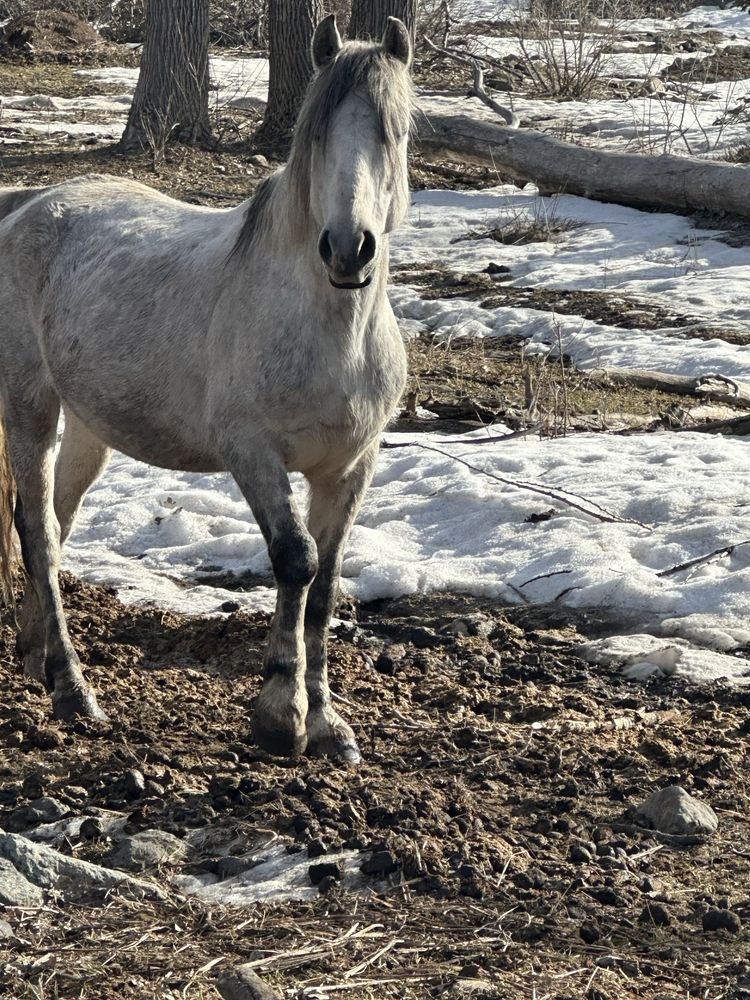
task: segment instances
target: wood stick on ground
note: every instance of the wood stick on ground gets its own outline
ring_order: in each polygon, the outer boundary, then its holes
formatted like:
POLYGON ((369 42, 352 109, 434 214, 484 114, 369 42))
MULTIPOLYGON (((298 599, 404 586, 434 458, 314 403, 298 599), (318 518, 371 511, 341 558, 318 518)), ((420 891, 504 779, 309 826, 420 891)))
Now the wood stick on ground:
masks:
POLYGON ((645 369, 605 369, 593 370, 587 373, 593 377, 605 379, 611 383, 647 389, 653 389, 668 393, 694 396, 703 400, 719 402, 742 409, 750 409, 750 386, 719 374, 708 374, 697 377, 676 375, 645 369))
POLYGON ((742 546, 750 544, 750 539, 719 548, 700 556, 660 571, 655 575, 658 577, 667 577, 683 571, 691 569, 697 566, 709 563, 721 558, 732 555, 736 549, 742 546))
MULTIPOLYGON (((605 523, 615 523, 632 524, 650 530, 650 526, 635 519, 625 517, 609 510, 589 499, 561 488, 548 487, 542 484, 511 479, 475 465, 461 458, 435 446, 422 444, 417 442, 391 444, 390 447, 413 447, 442 455, 460 464, 473 471, 493 479, 501 483, 521 490, 535 493, 557 501, 569 507, 605 523)), ((483 439, 479 438, 475 443, 472 439, 471 444, 480 443, 483 439)), ((500 441, 506 439, 511 435, 501 437, 500 441)))

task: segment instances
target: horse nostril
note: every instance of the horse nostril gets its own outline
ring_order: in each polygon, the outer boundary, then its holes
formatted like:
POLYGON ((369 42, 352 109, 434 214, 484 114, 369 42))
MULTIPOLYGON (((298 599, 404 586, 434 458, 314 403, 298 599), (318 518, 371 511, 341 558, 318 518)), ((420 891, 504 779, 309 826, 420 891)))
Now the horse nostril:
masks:
POLYGON ((364 231, 357 258, 360 268, 365 266, 374 258, 376 251, 376 241, 375 237, 371 231, 364 231))
POLYGON ((319 239, 318 247, 319 253, 324 263, 328 266, 330 266, 333 257, 333 253, 330 241, 330 230, 324 230, 319 239))

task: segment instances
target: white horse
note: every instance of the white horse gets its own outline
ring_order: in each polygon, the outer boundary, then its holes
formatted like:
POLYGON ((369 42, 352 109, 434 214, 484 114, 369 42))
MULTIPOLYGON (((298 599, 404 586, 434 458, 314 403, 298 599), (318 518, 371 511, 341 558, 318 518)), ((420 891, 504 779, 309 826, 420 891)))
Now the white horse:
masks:
POLYGON ((234 209, 217 210, 185 205, 137 183, 106 177, 85 177, 45 188, 0 191, 0 389, 5 425, 5 462, 0 462, 0 516, 5 584, 10 580, 10 533, 14 519, 28 579, 17 646, 27 674, 45 682, 57 717, 106 718, 86 681, 67 631, 58 584, 60 546, 69 534, 84 493, 105 467, 112 447, 145 462, 173 469, 232 472, 266 539, 279 593, 264 660, 264 681, 252 716, 254 737, 262 748, 277 755, 326 754, 352 764, 360 758, 352 730, 332 708, 327 677, 327 630, 337 592, 342 550, 376 461, 379 435, 394 411, 405 383, 405 351, 386 294, 389 233, 404 216, 408 203, 407 146, 412 104, 409 35, 401 21, 389 19, 381 44, 342 43, 332 15, 318 24, 311 49, 316 72, 299 118, 288 165, 265 182, 252 199, 234 209), (307 526, 294 504, 287 473, 302 471, 311 486, 307 526), (56 430, 62 406, 66 427, 55 465, 56 430))

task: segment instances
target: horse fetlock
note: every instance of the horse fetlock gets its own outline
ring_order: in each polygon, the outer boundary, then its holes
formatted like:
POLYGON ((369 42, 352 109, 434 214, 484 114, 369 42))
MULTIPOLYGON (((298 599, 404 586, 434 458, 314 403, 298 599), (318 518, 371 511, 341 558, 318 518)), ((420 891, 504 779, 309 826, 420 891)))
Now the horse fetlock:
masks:
POLYGON ((252 724, 253 739, 260 748, 275 756, 290 757, 301 755, 305 751, 307 744, 305 721, 307 713, 307 699, 306 692, 293 682, 279 675, 267 678, 255 703, 252 724))
POLYGON ((361 761, 361 755, 352 729, 329 705, 309 711, 307 722, 307 755, 312 756, 323 756, 331 758, 342 765, 355 766, 361 761))

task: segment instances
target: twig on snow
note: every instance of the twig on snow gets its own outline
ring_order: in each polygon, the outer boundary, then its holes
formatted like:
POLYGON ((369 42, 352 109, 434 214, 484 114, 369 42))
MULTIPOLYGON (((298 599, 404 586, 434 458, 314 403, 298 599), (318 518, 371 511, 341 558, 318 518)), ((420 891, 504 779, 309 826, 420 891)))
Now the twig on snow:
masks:
MULTIPOLYGON (((475 465, 461 458, 434 446, 413 442, 389 444, 385 442, 383 447, 414 447, 436 453, 448 458, 475 472, 482 474, 505 485, 537 494, 557 501, 569 507, 605 523, 615 523, 632 524, 650 530, 651 526, 632 518, 628 518, 612 512, 593 501, 562 488, 552 488, 537 483, 520 481, 508 478, 475 465)), ((489 439, 478 439, 467 442, 473 445, 489 439)), ((510 434, 496 439, 501 441, 509 439, 510 434)))
POLYGON ((730 556, 741 546, 750 544, 750 538, 715 550, 711 552, 671 567, 667 569, 657 572, 656 577, 666 577, 682 571, 691 569, 699 565, 706 564, 726 556, 730 556))

